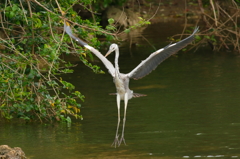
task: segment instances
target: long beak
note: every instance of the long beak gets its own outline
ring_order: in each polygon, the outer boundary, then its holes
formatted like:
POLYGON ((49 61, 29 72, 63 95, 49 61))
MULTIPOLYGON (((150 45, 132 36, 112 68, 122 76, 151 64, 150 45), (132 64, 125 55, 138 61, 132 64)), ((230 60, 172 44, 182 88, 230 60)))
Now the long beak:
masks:
POLYGON ((106 57, 114 51, 110 50, 106 53, 105 57, 106 57))

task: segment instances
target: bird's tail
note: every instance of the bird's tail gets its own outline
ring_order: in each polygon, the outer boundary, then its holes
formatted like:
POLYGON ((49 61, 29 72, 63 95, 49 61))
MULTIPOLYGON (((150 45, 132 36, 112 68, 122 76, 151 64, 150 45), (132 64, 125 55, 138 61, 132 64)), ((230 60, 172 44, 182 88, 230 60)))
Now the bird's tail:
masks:
MULTIPOLYGON (((137 93, 133 93, 133 98, 141 97, 146 96, 148 95, 137 93)), ((109 93, 109 95, 117 95, 117 93, 109 93)))
POLYGON ((134 99, 135 98, 139 97, 148 96, 146 94, 134 93, 133 94, 134 99))

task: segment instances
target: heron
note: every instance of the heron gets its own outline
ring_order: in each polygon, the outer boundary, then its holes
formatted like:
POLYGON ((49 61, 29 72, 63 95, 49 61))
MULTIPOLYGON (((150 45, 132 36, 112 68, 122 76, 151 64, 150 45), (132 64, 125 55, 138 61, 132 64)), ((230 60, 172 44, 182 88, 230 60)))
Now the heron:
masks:
POLYGON ((118 62, 119 56, 119 48, 117 44, 111 44, 108 52, 103 56, 98 50, 93 47, 89 45, 81 39, 73 34, 69 23, 64 23, 64 29, 67 34, 79 44, 87 49, 97 56, 102 62, 108 70, 108 72, 112 75, 116 88, 116 94, 115 92, 117 104, 118 114, 118 119, 115 137, 112 146, 117 147, 115 146, 120 146, 122 142, 126 145, 124 136, 124 132, 126 120, 126 113, 128 104, 128 100, 134 97, 138 97, 145 96, 144 94, 135 93, 129 89, 129 83, 130 79, 138 80, 142 78, 150 73, 155 70, 157 66, 169 57, 188 45, 195 39, 194 36, 198 31, 198 27, 196 27, 191 35, 184 39, 176 43, 170 44, 152 53, 136 67, 130 72, 126 74, 120 73, 119 68, 118 62), (119 131, 118 133, 120 122, 120 102, 122 99, 124 102, 124 110, 123 125, 121 137, 119 140, 119 131), (115 57, 114 66, 106 57, 113 52, 115 52, 115 57))

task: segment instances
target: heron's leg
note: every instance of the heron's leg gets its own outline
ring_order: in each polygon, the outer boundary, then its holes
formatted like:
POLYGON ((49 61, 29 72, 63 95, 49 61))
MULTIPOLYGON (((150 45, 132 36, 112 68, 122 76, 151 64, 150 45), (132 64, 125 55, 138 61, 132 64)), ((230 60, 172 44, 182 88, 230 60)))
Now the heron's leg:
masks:
POLYGON ((126 115, 128 100, 128 93, 125 93, 124 100, 124 104, 125 104, 124 108, 124 112, 123 125, 122 134, 121 138, 119 142, 119 146, 118 144, 119 147, 122 141, 123 141, 126 146, 126 143, 124 137, 124 131, 126 119, 126 115))
POLYGON ((116 145, 120 144, 119 143, 118 136, 119 138, 118 132, 120 121, 120 96, 117 92, 117 102, 118 116, 118 121, 117 126, 116 133, 114 141, 111 146, 114 146, 116 149, 116 145))

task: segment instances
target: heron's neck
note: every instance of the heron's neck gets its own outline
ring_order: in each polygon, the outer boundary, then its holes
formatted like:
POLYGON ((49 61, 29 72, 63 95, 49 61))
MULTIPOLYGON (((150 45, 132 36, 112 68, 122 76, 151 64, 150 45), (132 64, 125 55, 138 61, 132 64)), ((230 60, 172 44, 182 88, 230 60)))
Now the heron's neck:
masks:
POLYGON ((118 59, 119 57, 119 51, 118 47, 115 51, 115 69, 118 73, 119 71, 118 59))

